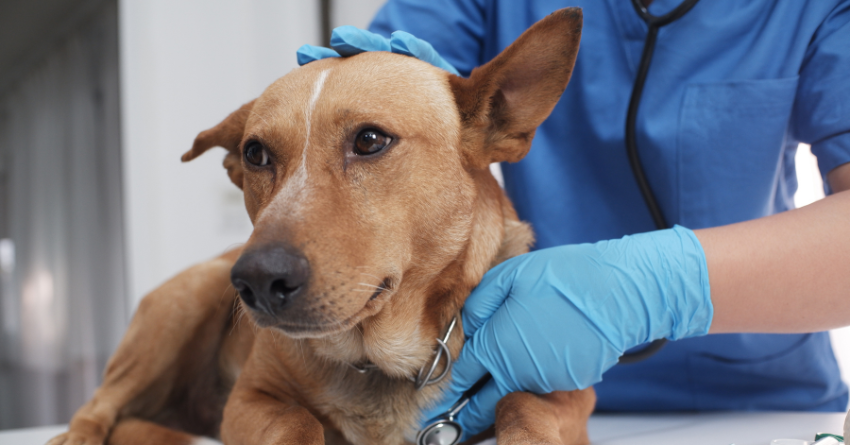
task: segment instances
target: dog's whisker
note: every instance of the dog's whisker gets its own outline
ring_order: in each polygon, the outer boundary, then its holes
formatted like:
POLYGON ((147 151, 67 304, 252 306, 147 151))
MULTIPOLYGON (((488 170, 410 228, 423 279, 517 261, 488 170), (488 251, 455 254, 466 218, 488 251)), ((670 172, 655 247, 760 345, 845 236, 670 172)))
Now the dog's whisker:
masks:
POLYGON ((234 316, 238 315, 239 312, 241 308, 241 304, 240 306, 239 301, 238 295, 234 300, 231 309, 231 315, 234 316))
POLYGON ((359 285, 366 286, 371 288, 380 289, 386 290, 386 288, 382 286, 379 286, 367 283, 356 283, 359 285))
POLYGON ((302 357, 302 360, 306 368, 307 363, 306 361, 306 357, 304 353, 303 345, 303 341, 299 340, 297 342, 298 346, 299 344, 299 349, 301 353, 302 357))
POLYGON ((235 293, 236 292, 235 288, 233 288, 232 284, 228 284, 228 285, 222 292, 220 296, 219 303, 225 298, 230 290, 231 290, 235 293))
POLYGON ((366 275, 370 277, 372 277, 378 280, 381 280, 381 278, 375 275, 367 273, 362 272, 359 274, 364 275, 366 275))
POLYGON ((268 122, 265 117, 261 113, 257 113, 256 116, 262 121, 264 125, 269 126, 268 122))
POLYGON ((245 310, 239 302, 238 294, 234 300, 231 314, 236 319, 232 326, 229 335, 232 335, 234 331, 238 328, 240 322, 245 315, 245 310))
POLYGON ((276 329, 272 329, 272 335, 271 335, 273 342, 273 343, 276 347, 278 344, 277 339, 278 341, 278 337, 279 331, 278 333, 276 329))

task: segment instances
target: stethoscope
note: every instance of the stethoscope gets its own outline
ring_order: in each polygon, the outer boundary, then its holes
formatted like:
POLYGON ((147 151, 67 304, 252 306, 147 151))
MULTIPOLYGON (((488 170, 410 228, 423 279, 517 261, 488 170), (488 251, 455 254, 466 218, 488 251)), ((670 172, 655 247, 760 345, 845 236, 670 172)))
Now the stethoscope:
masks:
MULTIPOLYGON (((634 83, 628 107, 625 132, 626 149, 631 169, 657 229, 661 230, 669 228, 656 198, 649 185, 638 155, 636 128, 637 116, 642 94, 655 46, 659 28, 667 25, 682 17, 695 6, 698 0, 685 0, 670 12, 661 16, 651 15, 640 0, 631 0, 638 15, 649 26, 640 60, 637 76, 634 83)), ((627 364, 639 362, 655 354, 668 342, 665 338, 654 341, 644 349, 621 356, 619 360, 619 364, 627 364)))
POLYGON ((457 415, 469 402, 472 397, 491 379, 491 375, 487 374, 462 395, 459 401, 454 404, 450 409, 443 414, 431 420, 428 425, 419 431, 416 440, 417 445, 456 445, 461 439, 463 435, 463 430, 461 426, 455 419, 457 415))
MULTIPOLYGON (((636 79, 634 83, 628 107, 625 134, 626 147, 630 166, 657 229, 669 228, 658 203, 649 185, 638 155, 637 148, 636 121, 642 93, 650 66, 659 28, 678 20, 694 7, 699 0, 685 0, 669 13, 659 16, 651 15, 640 0, 631 0, 638 15, 649 26, 640 61, 636 79)), ((460 442, 464 432, 461 425, 455 420, 458 414, 469 401, 492 377, 488 374, 464 393, 459 401, 443 414, 431 420, 417 435, 416 445, 455 445, 460 442)), ((660 339, 652 342, 649 346, 639 351, 623 355, 619 360, 620 364, 634 363, 646 359, 662 348, 666 343, 666 339, 660 339)))

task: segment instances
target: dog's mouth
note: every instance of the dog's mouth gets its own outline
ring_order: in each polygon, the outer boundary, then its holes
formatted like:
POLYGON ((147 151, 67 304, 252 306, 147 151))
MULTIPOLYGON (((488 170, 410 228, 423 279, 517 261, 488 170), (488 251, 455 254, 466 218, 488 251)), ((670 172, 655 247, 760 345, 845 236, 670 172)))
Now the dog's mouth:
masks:
POLYGON ((387 276, 379 286, 372 286, 376 288, 362 308, 347 318, 337 321, 329 321, 322 319, 305 322, 310 317, 294 317, 290 320, 284 320, 261 313, 254 313, 254 319, 258 326, 278 329, 288 336, 294 338, 318 338, 343 332, 352 329, 364 319, 380 312, 384 305, 390 298, 394 290, 393 280, 387 276))

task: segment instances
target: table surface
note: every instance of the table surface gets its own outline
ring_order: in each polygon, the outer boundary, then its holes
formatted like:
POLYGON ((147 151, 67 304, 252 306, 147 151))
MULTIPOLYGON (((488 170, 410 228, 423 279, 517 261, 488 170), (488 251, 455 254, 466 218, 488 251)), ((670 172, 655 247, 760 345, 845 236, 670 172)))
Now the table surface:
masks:
MULTIPOLYGON (((753 412, 726 412, 722 413, 623 415, 594 414, 589 423, 592 445, 769 445, 771 440, 783 438, 812 440, 817 432, 842 433, 844 414, 839 413, 753 412)), ((36 428, 0 431, 0 445, 43 445, 49 439, 65 430, 65 425, 36 428)))

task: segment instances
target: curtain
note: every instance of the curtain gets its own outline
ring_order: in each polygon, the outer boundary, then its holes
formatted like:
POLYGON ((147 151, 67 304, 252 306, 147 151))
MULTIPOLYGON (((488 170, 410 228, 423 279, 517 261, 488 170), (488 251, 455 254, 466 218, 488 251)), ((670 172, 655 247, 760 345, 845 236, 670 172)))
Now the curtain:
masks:
POLYGON ((119 112, 117 7, 115 1, 105 1, 46 57, 0 97, 0 195, 0 292, 0 429, 64 423, 89 396, 99 383, 106 360, 117 345, 127 323, 127 317, 123 241, 119 112))

